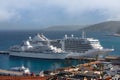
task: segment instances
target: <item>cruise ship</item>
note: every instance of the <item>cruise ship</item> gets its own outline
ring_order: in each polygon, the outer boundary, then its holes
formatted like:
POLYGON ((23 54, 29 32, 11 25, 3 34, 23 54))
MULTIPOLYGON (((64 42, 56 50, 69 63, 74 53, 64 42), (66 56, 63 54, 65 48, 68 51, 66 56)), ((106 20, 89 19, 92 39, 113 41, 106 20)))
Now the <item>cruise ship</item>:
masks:
POLYGON ((50 59, 64 59, 68 58, 85 57, 89 57, 93 56, 92 57, 96 55, 109 53, 110 52, 115 50, 113 49, 104 49, 101 45, 98 39, 89 38, 85 38, 84 33, 83 31, 81 38, 75 37, 73 36, 75 35, 71 35, 71 37, 68 37, 66 34, 65 37, 63 39, 57 40, 51 40, 47 38, 42 34, 38 34, 34 37, 33 38, 29 37, 28 40, 24 41, 23 44, 19 45, 17 45, 10 47, 9 52, 11 53, 8 55, 12 56, 25 57, 35 58, 50 59))

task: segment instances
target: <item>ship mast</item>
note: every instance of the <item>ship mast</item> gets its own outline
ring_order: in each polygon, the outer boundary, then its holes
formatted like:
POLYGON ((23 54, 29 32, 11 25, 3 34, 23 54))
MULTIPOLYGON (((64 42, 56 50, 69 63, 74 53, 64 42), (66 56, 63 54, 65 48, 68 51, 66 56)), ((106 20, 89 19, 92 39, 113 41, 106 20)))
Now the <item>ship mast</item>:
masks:
POLYGON ((83 29, 82 34, 82 39, 86 38, 85 37, 85 33, 83 29))

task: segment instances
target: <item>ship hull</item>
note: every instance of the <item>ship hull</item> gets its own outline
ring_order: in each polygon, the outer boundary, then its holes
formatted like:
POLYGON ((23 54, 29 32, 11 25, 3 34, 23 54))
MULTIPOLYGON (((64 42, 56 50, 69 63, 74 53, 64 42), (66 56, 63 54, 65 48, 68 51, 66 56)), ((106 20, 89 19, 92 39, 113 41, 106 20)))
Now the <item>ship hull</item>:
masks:
POLYGON ((110 49, 103 49, 101 50, 90 50, 84 53, 75 53, 71 52, 63 53, 40 53, 26 52, 10 52, 9 56, 10 54, 10 56, 23 57, 35 58, 48 59, 63 59, 68 58, 72 58, 76 59, 74 58, 85 57, 94 57, 95 55, 99 55, 103 54, 103 55, 108 53, 114 50, 110 49))
POLYGON ((10 54, 8 55, 18 57, 23 57, 34 58, 47 59, 65 59, 68 54, 66 53, 38 53, 24 52, 10 52, 10 54))
POLYGON ((98 55, 105 55, 115 50, 113 49, 92 49, 94 50, 90 50, 84 53, 72 53, 68 55, 67 54, 67 58, 78 59, 82 57, 91 58, 95 58, 97 54, 98 55))

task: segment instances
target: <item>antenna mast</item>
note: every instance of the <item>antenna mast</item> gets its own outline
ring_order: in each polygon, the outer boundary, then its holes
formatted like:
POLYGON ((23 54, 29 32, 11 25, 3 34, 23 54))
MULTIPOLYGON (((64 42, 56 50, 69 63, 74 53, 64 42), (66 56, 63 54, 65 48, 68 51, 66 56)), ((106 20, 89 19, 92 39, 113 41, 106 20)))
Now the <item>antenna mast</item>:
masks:
POLYGON ((85 33, 83 29, 82 34, 82 39, 86 38, 85 37, 85 33))

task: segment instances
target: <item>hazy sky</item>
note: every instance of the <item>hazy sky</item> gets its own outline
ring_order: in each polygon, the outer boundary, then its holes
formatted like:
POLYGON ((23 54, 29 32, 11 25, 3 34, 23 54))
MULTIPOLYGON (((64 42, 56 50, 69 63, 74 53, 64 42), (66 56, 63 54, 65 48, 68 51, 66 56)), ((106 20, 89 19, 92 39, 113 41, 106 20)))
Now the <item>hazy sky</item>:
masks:
POLYGON ((56 25, 74 25, 83 24, 81 25, 88 24, 97 23, 99 22, 111 20, 120 20, 120 0, 0 0, 0 30, 5 29, 39 29, 45 27, 56 25))

